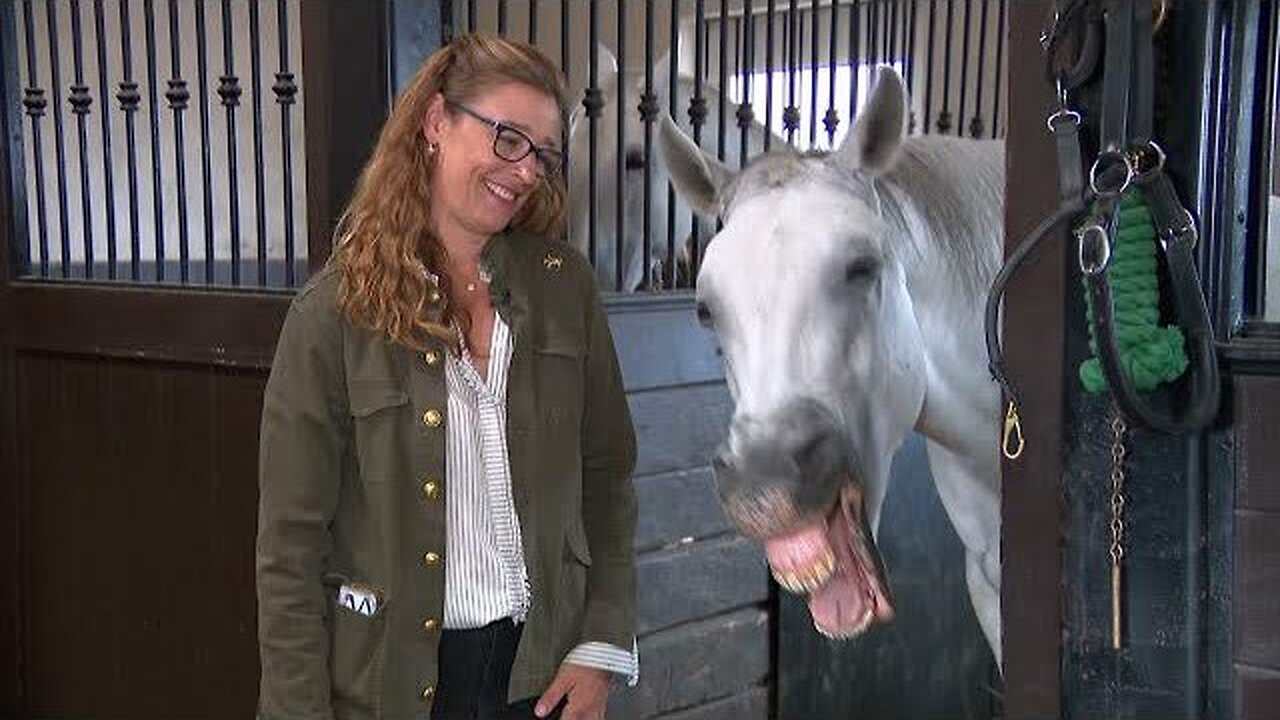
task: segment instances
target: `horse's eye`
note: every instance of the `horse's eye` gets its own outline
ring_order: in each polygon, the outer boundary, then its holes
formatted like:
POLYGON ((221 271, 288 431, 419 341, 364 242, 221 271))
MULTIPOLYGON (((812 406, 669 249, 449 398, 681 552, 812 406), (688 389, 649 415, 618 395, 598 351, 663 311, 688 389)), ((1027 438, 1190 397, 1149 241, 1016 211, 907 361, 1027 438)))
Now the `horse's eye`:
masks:
POLYGON ((699 323, 706 328, 711 328, 713 325, 712 318, 712 314, 706 303, 702 301, 698 301, 696 305, 696 313, 699 323))
POLYGON ((859 283, 867 281, 875 277, 880 267, 879 262, 872 258, 861 257, 850 261, 845 267, 845 281, 851 283, 859 283))

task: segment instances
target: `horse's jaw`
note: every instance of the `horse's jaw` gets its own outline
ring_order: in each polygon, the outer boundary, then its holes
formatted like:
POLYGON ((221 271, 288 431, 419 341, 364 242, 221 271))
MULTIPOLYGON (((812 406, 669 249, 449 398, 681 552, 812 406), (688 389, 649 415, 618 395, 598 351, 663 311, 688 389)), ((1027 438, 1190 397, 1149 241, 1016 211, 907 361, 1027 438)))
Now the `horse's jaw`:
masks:
POLYGON ((773 575, 784 588, 794 593, 810 595, 808 602, 815 629, 831 638, 849 638, 862 633, 874 622, 888 622, 895 613, 881 559, 873 541, 871 527, 865 510, 863 488, 859 482, 851 481, 845 485, 827 516, 794 532, 765 540, 765 550, 773 575))

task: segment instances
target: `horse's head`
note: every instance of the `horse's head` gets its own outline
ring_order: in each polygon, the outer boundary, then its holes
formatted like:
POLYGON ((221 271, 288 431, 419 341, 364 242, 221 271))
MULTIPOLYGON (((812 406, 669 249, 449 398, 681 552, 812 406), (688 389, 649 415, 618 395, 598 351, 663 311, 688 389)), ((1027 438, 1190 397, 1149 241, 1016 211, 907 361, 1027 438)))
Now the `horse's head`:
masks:
POLYGON ((829 154, 802 154, 787 148, 759 157, 736 175, 702 151, 668 123, 663 126, 660 144, 678 191, 699 211, 719 216, 725 225, 709 244, 696 282, 699 319, 718 334, 735 411, 726 442, 713 462, 725 511, 745 534, 763 539, 776 577, 791 590, 815 590, 813 612, 818 628, 837 636, 860 631, 871 619, 891 616, 888 600, 871 581, 841 577, 840 566, 859 562, 841 553, 861 535, 863 500, 874 524, 892 455, 920 414, 925 384, 923 345, 889 222, 883 214, 876 178, 891 168, 903 139, 906 114, 905 91, 897 74, 885 69, 867 105, 839 149, 829 154))

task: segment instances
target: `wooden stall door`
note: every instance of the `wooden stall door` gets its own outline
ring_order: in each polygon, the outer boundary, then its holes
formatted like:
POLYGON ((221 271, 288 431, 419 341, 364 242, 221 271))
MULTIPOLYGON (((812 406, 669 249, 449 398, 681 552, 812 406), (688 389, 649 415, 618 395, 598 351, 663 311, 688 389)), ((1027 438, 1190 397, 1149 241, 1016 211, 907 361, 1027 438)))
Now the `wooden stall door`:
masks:
MULTIPOLYGON (((11 263, 26 235, 14 226, 13 178, 0 172, 0 246, 0 531, 0 716, 35 718, 250 718, 254 713, 258 678, 253 561, 257 497, 257 435, 266 374, 290 295, 283 292, 229 292, 170 287, 12 280, 11 263)), ((302 3, 303 86, 307 116, 306 152, 309 261, 314 269, 327 255, 330 227, 386 111, 386 9, 383 3, 302 3)), ((6 113, 6 139, 13 135, 16 113, 6 113)))

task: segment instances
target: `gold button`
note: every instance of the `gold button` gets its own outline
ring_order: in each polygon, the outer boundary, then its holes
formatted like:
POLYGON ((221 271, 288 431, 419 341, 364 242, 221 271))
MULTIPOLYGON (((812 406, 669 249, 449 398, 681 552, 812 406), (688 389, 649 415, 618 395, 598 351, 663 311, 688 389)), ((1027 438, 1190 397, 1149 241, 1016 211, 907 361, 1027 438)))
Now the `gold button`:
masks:
POLYGON ((423 556, 423 561, 426 566, 433 567, 439 564, 440 560, 440 556, 435 552, 428 551, 423 556))
POLYGON ((428 366, 435 366, 440 360, 440 353, 433 350, 424 352, 424 360, 428 366))
POLYGON ((431 700, 434 696, 435 690, 434 686, 429 685, 421 692, 421 698, 427 701, 431 700))
POLYGON ((437 499, 440 494, 439 484, 431 479, 422 484, 422 492, 426 499, 431 500, 437 499))
POLYGON ((422 417, 424 423, 427 427, 436 428, 440 426, 443 421, 443 417, 439 410, 433 408, 425 411, 422 417))
POLYGON ((431 632, 435 630, 438 626, 438 621, 433 618, 427 618, 423 623, 423 629, 427 632, 431 632))
POLYGON ((437 304, 441 301, 442 297, 441 293, 437 290, 434 289, 429 292, 428 297, 429 302, 433 304, 437 304))

